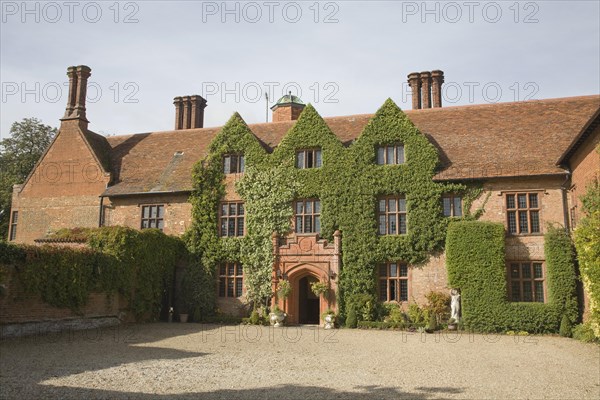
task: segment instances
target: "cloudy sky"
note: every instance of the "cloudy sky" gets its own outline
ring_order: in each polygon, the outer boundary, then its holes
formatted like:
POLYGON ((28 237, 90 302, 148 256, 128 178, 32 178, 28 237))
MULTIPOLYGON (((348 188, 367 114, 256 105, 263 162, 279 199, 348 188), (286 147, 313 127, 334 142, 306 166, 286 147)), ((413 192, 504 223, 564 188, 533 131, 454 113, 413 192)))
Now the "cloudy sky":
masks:
POLYGON ((173 96, 200 94, 208 100, 204 126, 221 126, 235 110, 249 123, 266 121, 264 93, 269 92, 271 104, 289 90, 317 108, 323 116, 372 113, 389 97, 403 108, 411 108, 406 79, 409 72, 439 69, 445 71, 444 106, 600 94, 600 1, 413 2, 407 1, 259 1, 255 2, 149 1, 43 2, 1 1, 0 64, 2 91, 0 118, 0 137, 6 137, 13 122, 33 116, 52 126, 58 126, 66 104, 66 67, 83 64, 93 68, 88 91, 87 113, 92 131, 113 135, 173 129, 174 114, 173 96))

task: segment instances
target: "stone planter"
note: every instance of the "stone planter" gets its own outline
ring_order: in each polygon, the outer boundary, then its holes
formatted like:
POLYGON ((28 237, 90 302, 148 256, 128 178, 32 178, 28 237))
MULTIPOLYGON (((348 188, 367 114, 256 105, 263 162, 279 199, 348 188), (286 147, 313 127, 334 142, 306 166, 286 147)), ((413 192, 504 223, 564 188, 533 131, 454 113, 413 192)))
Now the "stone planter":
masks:
POLYGON ((324 325, 324 329, 333 329, 335 326, 335 315, 333 314, 328 314, 323 318, 325 322, 324 325))
POLYGON ((448 324, 448 330, 453 331, 457 329, 457 328, 456 324, 448 324))
POLYGON ((274 327, 279 327, 283 326, 283 322, 286 316, 287 315, 283 312, 279 310, 279 311, 272 312, 269 314, 269 318, 271 323, 274 327))

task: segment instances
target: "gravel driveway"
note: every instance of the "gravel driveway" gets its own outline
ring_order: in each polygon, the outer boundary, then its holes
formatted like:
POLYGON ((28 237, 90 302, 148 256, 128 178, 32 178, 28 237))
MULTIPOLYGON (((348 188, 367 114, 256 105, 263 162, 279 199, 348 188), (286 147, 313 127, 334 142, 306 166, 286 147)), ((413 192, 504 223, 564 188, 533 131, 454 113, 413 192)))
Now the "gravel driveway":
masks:
POLYGON ((449 398, 492 399, 596 399, 600 398, 600 347, 558 337, 524 337, 471 335, 449 336, 386 331, 342 330, 328 331, 309 326, 278 329, 252 326, 226 326, 163 323, 123 326, 110 329, 73 332, 17 339, 5 339, 0 344, 0 397, 25 399, 46 398, 253 399, 323 399, 327 398, 378 399, 445 399, 449 398))

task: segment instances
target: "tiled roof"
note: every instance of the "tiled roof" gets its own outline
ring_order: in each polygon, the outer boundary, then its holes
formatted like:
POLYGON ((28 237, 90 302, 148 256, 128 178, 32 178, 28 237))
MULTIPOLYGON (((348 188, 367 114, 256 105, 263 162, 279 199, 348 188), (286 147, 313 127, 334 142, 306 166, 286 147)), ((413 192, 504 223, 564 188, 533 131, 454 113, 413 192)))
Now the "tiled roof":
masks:
MULTIPOLYGON (((435 179, 480 179, 494 177, 558 174, 565 173, 555 164, 561 155, 600 107, 600 95, 508 103, 450 107, 404 111, 419 129, 438 149, 440 156, 440 169, 435 179)), ((220 127, 145 133, 132 135, 108 137, 107 141, 112 148, 111 157, 112 168, 115 178, 104 194, 109 196, 148 192, 188 191, 192 189, 191 172, 193 165, 204 157, 211 141, 219 133, 220 127)), ((346 146, 359 136, 373 114, 323 118, 331 129, 346 146)), ((249 124, 250 128, 268 150, 274 148, 296 121, 249 124)))

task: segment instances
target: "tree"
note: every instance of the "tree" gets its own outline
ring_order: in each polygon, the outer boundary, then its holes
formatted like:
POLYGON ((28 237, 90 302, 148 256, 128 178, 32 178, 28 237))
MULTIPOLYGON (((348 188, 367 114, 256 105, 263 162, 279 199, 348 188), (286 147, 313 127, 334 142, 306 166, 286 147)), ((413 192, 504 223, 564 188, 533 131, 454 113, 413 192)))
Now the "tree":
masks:
POLYGON ((11 136, 0 141, 0 239, 4 239, 8 231, 9 217, 11 206, 12 188, 14 184, 23 183, 43 153, 57 133, 57 129, 44 124, 36 118, 25 118, 20 122, 13 122, 10 131, 11 136))

